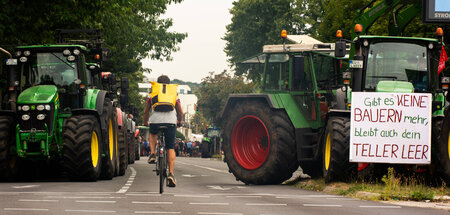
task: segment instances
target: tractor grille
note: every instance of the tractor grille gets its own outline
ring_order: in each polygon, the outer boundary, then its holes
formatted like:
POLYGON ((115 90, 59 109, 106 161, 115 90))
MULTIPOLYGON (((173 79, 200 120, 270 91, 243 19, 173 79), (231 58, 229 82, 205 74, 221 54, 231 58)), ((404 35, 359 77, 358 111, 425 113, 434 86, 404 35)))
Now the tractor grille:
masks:
MULTIPOLYGON (((19 121, 20 130, 25 132, 33 130, 40 131, 45 130, 45 125, 46 123, 49 130, 49 134, 51 134, 52 130, 52 126, 54 113, 54 107, 52 104, 51 107, 49 111, 44 109, 45 110, 40 111, 36 110, 37 109, 26 111, 18 111, 18 115, 19 121), (42 120, 38 120, 37 117, 40 113, 45 115, 45 118, 42 120), (26 114, 30 116, 31 117, 27 120, 23 120, 22 116, 26 114)), ((24 105, 19 105, 22 106, 24 105)))

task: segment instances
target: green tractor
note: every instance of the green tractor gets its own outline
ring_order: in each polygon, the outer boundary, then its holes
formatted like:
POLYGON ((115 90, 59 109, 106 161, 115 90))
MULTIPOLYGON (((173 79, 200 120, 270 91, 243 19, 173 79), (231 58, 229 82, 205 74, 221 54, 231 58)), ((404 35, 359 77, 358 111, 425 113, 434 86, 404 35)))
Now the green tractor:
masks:
POLYGON ((205 135, 202 140, 200 148, 202 158, 209 158, 213 155, 219 153, 221 148, 220 143, 220 131, 217 127, 213 126, 209 126, 206 130, 205 135))
POLYGON ((15 59, 8 59, 9 74, 8 91, 2 104, 3 108, 0 112, 0 128, 3 132, 0 144, 0 172, 2 179, 12 177, 23 167, 19 164, 23 161, 29 161, 33 162, 55 160, 61 164, 63 172, 70 180, 95 181, 100 178, 110 179, 116 174, 117 162, 117 142, 116 138, 117 130, 116 111, 107 91, 99 89, 94 85, 94 78, 88 68, 88 57, 99 50, 94 48, 89 49, 82 45, 64 44, 52 45, 18 46, 15 50, 15 59))
POLYGON ((250 64, 263 65, 264 70, 263 75, 262 92, 257 94, 230 94, 222 113, 224 124, 222 132, 223 141, 224 160, 237 179, 247 184, 278 184, 290 178, 300 165, 305 173, 312 175, 321 174, 321 157, 319 140, 328 120, 333 116, 329 114, 329 110, 339 106, 336 97, 342 95, 342 67, 345 63, 340 59, 333 56, 334 50, 334 44, 323 43, 305 35, 301 35, 295 44, 267 45, 263 47, 263 53, 242 62, 250 64))
MULTIPOLYGON (((438 35, 439 39, 425 38, 403 37, 398 36, 413 18, 419 15, 421 11, 420 1, 391 0, 383 1, 372 7, 373 1, 360 11, 366 11, 355 18, 355 31, 352 36, 349 71, 345 73, 346 91, 345 97, 339 99, 343 105, 336 110, 346 114, 336 117, 330 118, 324 138, 324 162, 323 169, 325 181, 342 180, 348 180, 356 176, 355 165, 357 165, 358 176, 373 178, 385 173, 387 166, 393 166, 402 171, 406 169, 410 172, 423 173, 431 179, 442 177, 446 183, 450 183, 450 154, 448 140, 449 126, 450 122, 446 109, 447 103, 445 98, 448 88, 449 79, 442 74, 440 67, 447 61, 441 56, 445 53, 442 32, 438 35), (380 17, 393 11, 389 28, 389 34, 395 36, 380 36, 364 35, 375 21, 380 17), (407 113, 408 109, 413 108, 417 98, 421 98, 428 96, 429 103, 420 115, 422 123, 411 118, 407 113), (407 114, 399 115, 398 120, 392 119, 384 120, 382 110, 394 111, 407 114), (362 100, 373 96, 384 99, 381 103, 368 100, 364 105, 359 105, 362 100), (397 98, 394 109, 389 108, 393 103, 386 102, 391 98, 397 98), (361 119, 358 111, 364 106, 368 108, 361 119), (385 135, 381 133, 391 130, 392 134, 385 135), (379 112, 371 116, 370 111, 379 112), (379 120, 373 120, 378 114, 379 120)), ((341 50, 347 45, 341 38, 336 44, 336 56, 341 57, 346 53, 341 50)), ((419 111, 420 107, 413 110, 419 111)))

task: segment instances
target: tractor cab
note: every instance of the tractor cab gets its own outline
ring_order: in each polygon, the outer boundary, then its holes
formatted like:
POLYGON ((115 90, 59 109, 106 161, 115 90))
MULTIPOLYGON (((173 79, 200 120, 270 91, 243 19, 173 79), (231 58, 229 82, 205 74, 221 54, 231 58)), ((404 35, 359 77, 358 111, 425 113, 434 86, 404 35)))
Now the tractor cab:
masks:
POLYGON ((359 40, 356 45, 355 53, 362 53, 362 60, 353 60, 350 64, 350 68, 354 69, 356 75, 361 72, 360 80, 354 79, 352 87, 353 91, 399 92, 409 93, 416 92, 434 92, 439 89, 438 66, 442 46, 437 39, 397 37, 373 36, 360 36, 359 40))
MULTIPOLYGON (((73 45, 62 46, 58 45, 50 46, 28 46, 18 47, 15 52, 16 56, 19 60, 18 65, 19 73, 18 80, 18 91, 22 92, 18 99, 18 104, 22 103, 26 103, 28 99, 24 97, 28 91, 38 92, 42 89, 51 88, 57 89, 54 96, 58 99, 63 111, 68 112, 72 109, 82 107, 83 98, 79 92, 85 90, 86 86, 92 86, 92 80, 88 78, 85 60, 85 54, 86 50, 85 46, 73 45)), ((36 102, 40 102, 38 97, 36 102)))

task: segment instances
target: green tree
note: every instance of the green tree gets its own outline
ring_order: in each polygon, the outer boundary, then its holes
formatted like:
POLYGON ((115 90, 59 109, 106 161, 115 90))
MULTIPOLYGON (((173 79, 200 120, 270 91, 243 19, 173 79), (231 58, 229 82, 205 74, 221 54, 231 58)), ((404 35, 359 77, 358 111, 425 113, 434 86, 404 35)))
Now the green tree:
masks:
POLYGON ((247 93, 252 92, 253 88, 253 84, 245 82, 243 77, 236 76, 232 77, 227 71, 223 71, 222 73, 218 74, 211 73, 208 77, 204 78, 197 94, 198 102, 197 102, 199 111, 211 124, 220 125, 221 123, 220 118, 220 114, 223 107, 227 99, 229 94, 238 93, 247 93))

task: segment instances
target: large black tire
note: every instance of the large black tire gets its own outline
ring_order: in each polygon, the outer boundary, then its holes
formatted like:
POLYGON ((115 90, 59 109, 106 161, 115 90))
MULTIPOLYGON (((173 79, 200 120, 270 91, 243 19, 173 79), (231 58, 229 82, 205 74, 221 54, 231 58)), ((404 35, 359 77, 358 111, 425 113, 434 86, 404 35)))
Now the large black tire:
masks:
POLYGON ((348 181, 352 179, 356 179, 357 171, 357 163, 349 163, 350 131, 350 119, 346 117, 330 117, 328 121, 325 133, 323 145, 323 175, 326 183, 333 181, 348 181))
POLYGON ((63 168, 64 172, 71 180, 80 181, 95 181, 100 177, 102 162, 101 155, 102 151, 101 142, 102 136, 100 126, 95 116, 89 115, 74 115, 66 120, 63 127, 63 168))
POLYGON ((135 160, 140 160, 140 150, 141 152, 139 140, 137 138, 133 138, 135 139, 135 160))
POLYGON ((126 133, 126 128, 122 127, 118 132, 118 136, 119 154, 119 171, 118 175, 121 176, 123 176, 128 166, 127 150, 126 133))
POLYGON ((15 178, 18 172, 18 162, 17 164, 18 159, 16 155, 13 151, 15 148, 15 128, 14 124, 15 120, 9 116, 0 116, 0 180, 11 180, 15 178))
POLYGON ((101 177, 102 179, 111 180, 116 174, 116 168, 118 163, 117 142, 116 137, 117 139, 117 118, 115 114, 116 112, 114 107, 109 99, 105 99, 104 105, 104 109, 101 118, 103 120, 107 120, 105 121, 106 129, 106 135, 103 139, 105 157, 103 157, 103 161, 101 177))
POLYGON ((450 184, 450 129, 450 112, 446 111, 445 117, 443 121, 442 122, 441 131, 439 132, 439 136, 438 141, 436 141, 435 151, 437 156, 436 158, 437 162, 437 169, 439 174, 444 181, 447 185, 450 184))
POLYGON ((278 184, 290 178, 292 174, 298 167, 294 134, 294 129, 289 119, 284 110, 273 110, 265 102, 257 101, 245 101, 236 105, 226 113, 224 131, 224 143, 223 147, 226 161, 229 168, 236 178, 247 184, 278 184))
POLYGON ((211 156, 209 148, 210 142, 206 141, 203 141, 201 145, 201 157, 204 158, 210 158, 211 156))

